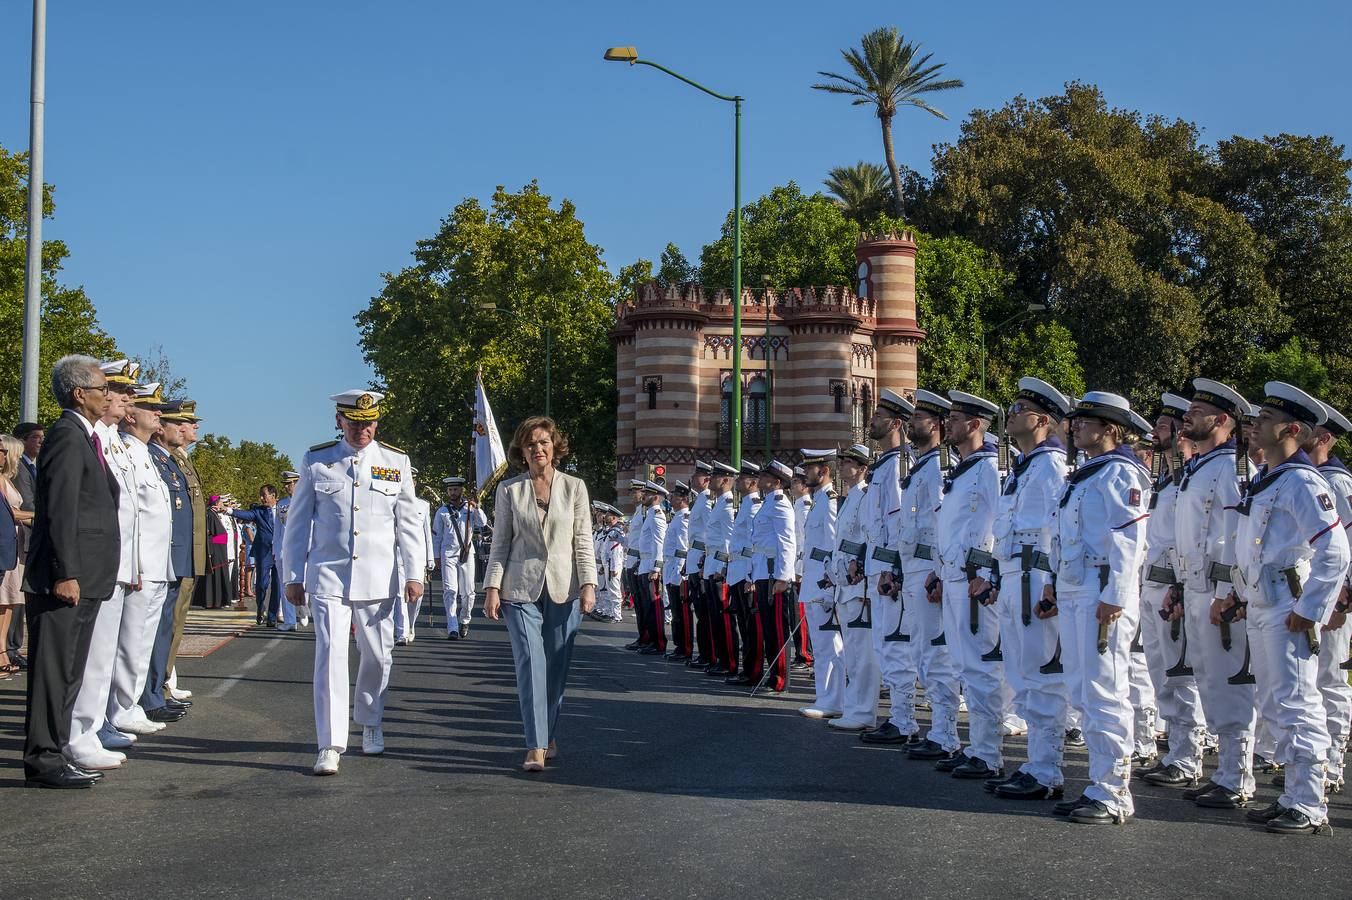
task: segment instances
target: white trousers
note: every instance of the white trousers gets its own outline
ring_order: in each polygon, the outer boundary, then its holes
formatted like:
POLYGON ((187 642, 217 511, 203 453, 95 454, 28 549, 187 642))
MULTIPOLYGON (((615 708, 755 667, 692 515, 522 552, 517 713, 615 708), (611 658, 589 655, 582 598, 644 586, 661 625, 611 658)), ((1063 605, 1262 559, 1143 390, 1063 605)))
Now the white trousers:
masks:
POLYGON ((1131 755, 1133 751, 1133 710, 1129 701, 1130 645, 1138 624, 1139 604, 1130 604, 1108 631, 1107 649, 1101 654, 1097 651, 1099 624, 1096 616, 1100 594, 1098 590, 1077 590, 1061 589, 1058 599, 1062 656, 1070 688, 1082 711, 1082 728, 1089 760, 1089 783, 1084 796, 1103 802, 1112 810, 1129 816, 1135 812, 1130 790, 1131 755))
POLYGON ((868 581, 871 600, 872 623, 871 636, 882 683, 888 688, 890 700, 889 720, 904 735, 918 734, 919 728, 915 715, 915 691, 918 672, 914 650, 914 641, 900 639, 908 637, 903 619, 903 602, 880 594, 878 588, 879 576, 869 576, 868 581))
POLYGON ((125 595, 108 700, 106 718, 115 728, 145 719, 145 712, 139 705, 147 680, 152 653, 168 588, 168 582, 143 582, 141 591, 128 591, 125 595))
POLYGON ((1028 760, 1019 770, 1029 774, 1045 787, 1058 787, 1064 784, 1062 765, 1068 692, 1064 673, 1043 673, 1039 670, 1055 656, 1059 632, 1057 618, 1039 619, 1034 615, 1044 587, 1050 580, 1049 573, 1036 570, 1029 573, 1030 619, 1025 626, 1023 619, 1022 574, 1016 571, 1004 576, 998 602, 1004 673, 1014 694, 1014 710, 1026 721, 1028 728, 1028 760))
POLYGON ((876 724, 876 713, 879 695, 880 673, 872 642, 871 629, 862 627, 850 627, 849 623, 859 618, 864 606, 863 598, 847 599, 837 600, 837 617, 841 625, 842 651, 841 657, 846 675, 842 713, 842 721, 872 727, 876 724))
POLYGON ((109 598, 100 605, 83 674, 83 679, 73 709, 69 740, 65 748, 68 758, 78 759, 103 750, 98 734, 106 723, 113 668, 117 653, 126 589, 118 583, 109 598))
POLYGON ((1327 806, 1324 800, 1325 771, 1331 743, 1326 723, 1324 700, 1319 688, 1319 656, 1310 654, 1306 634, 1287 631, 1285 620, 1291 608, 1290 603, 1276 608, 1251 603, 1248 608, 1249 637, 1251 642, 1252 663, 1265 724, 1276 736, 1276 759, 1285 765, 1285 787, 1278 801, 1284 808, 1300 810, 1318 825, 1327 821, 1327 806))
POLYGON ((1178 640, 1172 638, 1172 624, 1163 620, 1159 613, 1170 586, 1146 581, 1142 587, 1140 614, 1141 629, 1146 663, 1155 694, 1159 714, 1167 726, 1169 750, 1161 762, 1174 765, 1189 776, 1198 776, 1201 771, 1206 727, 1195 675, 1168 676, 1164 674, 1179 662, 1184 650, 1184 632, 1181 627, 1178 640))
POLYGON ((1145 758, 1156 755, 1155 734, 1158 713, 1157 702, 1144 650, 1144 642, 1138 631, 1132 642, 1133 647, 1140 646, 1141 650, 1132 650, 1129 655, 1129 700, 1134 711, 1133 745, 1135 754, 1145 758))
POLYGON ((905 626, 915 647, 918 674, 931 710, 931 728, 926 738, 951 753, 961 746, 957 732, 960 681, 954 661, 949 651, 942 604, 929 603, 925 589, 926 573, 915 573, 906 575, 903 588, 906 605, 905 626))
POLYGON ((424 595, 420 595, 416 601, 408 602, 401 599, 394 604, 394 613, 396 637, 400 639, 415 638, 416 624, 426 590, 426 583, 424 583, 424 595))
POLYGON ((314 695, 317 742, 319 749, 331 748, 343 752, 348 745, 350 695, 349 690, 349 632, 354 624, 359 658, 356 680, 356 697, 351 719, 364 726, 381 724, 392 663, 394 636, 393 608, 396 600, 392 598, 362 602, 349 602, 333 597, 312 597, 315 631, 314 695))
POLYGON ((948 648, 957 665, 967 703, 969 718, 969 746, 966 752, 968 756, 978 758, 995 770, 1003 767, 1001 726, 1008 711, 1008 696, 1002 663, 980 658, 995 648, 1000 639, 998 614, 993 606, 978 606, 977 633, 972 633, 967 578, 944 580, 942 605, 944 629, 948 648))
POLYGON ((474 558, 471 554, 464 564, 459 563, 458 555, 447 557, 443 555, 441 566, 443 585, 442 601, 447 621, 448 632, 457 624, 470 622, 475 598, 474 571, 474 558))
POLYGON ((1218 736, 1218 763, 1211 780, 1233 791, 1252 796, 1256 787, 1252 766, 1255 724, 1255 685, 1232 685, 1227 680, 1242 670, 1247 646, 1246 623, 1243 619, 1229 624, 1231 647, 1227 651, 1222 644, 1221 629, 1210 622, 1210 607, 1215 597, 1210 591, 1185 590, 1185 619, 1189 642, 1188 661, 1195 671, 1203 711, 1208 729, 1218 736))
POLYGON ((1348 680, 1349 673, 1339 667, 1349 659, 1350 642, 1352 638, 1352 617, 1338 629, 1321 633, 1318 666, 1318 682, 1324 705, 1331 745, 1328 757, 1327 779, 1334 784, 1343 782, 1344 761, 1349 737, 1349 725, 1352 720, 1352 685, 1348 680))
POLYGON ((824 630, 824 626, 831 623, 831 609, 823 602, 806 602, 804 606, 807 626, 810 630, 816 695, 814 704, 816 708, 829 711, 843 711, 845 688, 845 667, 842 659, 843 639, 841 631, 824 630))
POLYGON ((611 617, 621 617, 623 595, 620 576, 616 574, 606 580, 605 584, 598 589, 596 611, 601 615, 611 617))

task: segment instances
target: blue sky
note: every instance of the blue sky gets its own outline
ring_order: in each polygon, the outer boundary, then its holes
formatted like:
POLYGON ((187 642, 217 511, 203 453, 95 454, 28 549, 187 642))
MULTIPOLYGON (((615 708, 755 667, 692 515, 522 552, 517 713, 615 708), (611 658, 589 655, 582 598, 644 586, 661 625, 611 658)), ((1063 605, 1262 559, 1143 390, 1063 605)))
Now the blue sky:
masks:
MULTIPOLYGON (((653 70, 601 62, 604 47, 623 43, 720 91, 745 95, 745 198, 793 178, 811 190, 832 165, 882 158, 876 118, 838 98, 809 90, 819 69, 841 69, 839 51, 879 24, 897 24, 968 85, 936 99, 949 121, 911 111, 897 121, 898 156, 926 173, 933 143, 951 141, 969 109, 999 106, 1015 94, 1044 97, 1074 79, 1099 83, 1113 104, 1196 121, 1208 140, 1285 131, 1352 139, 1345 61, 1352 38, 1352 6, 1345 2, 1141 2, 1127 6, 1062 2, 902 5, 775 2, 593 3, 273 2, 105 4, 88 1, 49 4, 46 180, 56 185, 57 216, 45 228, 73 250, 63 281, 86 286, 105 326, 130 353, 161 343, 199 401, 210 431, 273 443, 295 455, 332 434, 329 393, 368 382, 352 317, 460 199, 538 179, 547 194, 571 198, 613 271, 640 256, 655 258, 670 239, 695 259, 731 205, 731 109, 653 70)), ((30 2, 0 4, 0 143, 12 151, 27 148, 30 2)))

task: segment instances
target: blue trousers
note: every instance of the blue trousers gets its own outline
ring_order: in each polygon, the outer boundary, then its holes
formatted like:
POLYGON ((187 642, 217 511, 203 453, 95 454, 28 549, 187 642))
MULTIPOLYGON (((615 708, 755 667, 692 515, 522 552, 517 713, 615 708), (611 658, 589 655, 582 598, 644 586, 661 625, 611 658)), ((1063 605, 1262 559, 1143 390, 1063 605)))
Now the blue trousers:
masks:
POLYGON ((274 556, 270 547, 260 556, 254 555, 255 584, 254 589, 258 616, 272 622, 277 622, 279 615, 279 586, 278 579, 274 578, 274 556))
POLYGON ((576 598, 562 604, 552 603, 547 592, 535 603, 503 603, 504 614, 512 646, 520 706, 527 749, 544 749, 554 737, 559 710, 561 706, 575 638, 580 620, 580 605, 576 598))
POLYGON ((167 677, 169 653, 173 639, 176 602, 184 580, 178 579, 170 582, 156 633, 147 677, 140 704, 142 710, 148 712, 165 706, 163 685, 167 677))

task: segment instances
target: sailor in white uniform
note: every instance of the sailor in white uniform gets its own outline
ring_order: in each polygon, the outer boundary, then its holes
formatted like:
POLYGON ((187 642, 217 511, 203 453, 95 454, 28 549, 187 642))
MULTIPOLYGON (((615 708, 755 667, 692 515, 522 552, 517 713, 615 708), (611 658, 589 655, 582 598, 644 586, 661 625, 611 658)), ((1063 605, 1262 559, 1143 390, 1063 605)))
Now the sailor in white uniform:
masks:
POLYGON ((689 523, 691 515, 689 505, 692 493, 688 485, 678 480, 669 491, 671 510, 663 541, 662 587, 671 616, 672 649, 665 654, 667 659, 683 663, 689 659, 694 633, 689 597, 685 592, 683 571, 689 552, 689 523))
POLYGON ((476 555, 474 536, 488 525, 485 515, 476 503, 464 496, 466 480, 458 475, 443 478, 447 502, 438 509, 432 528, 433 556, 440 563, 443 586, 442 597, 447 626, 446 640, 456 640, 468 637, 476 593, 475 586, 476 555))
POLYGON ((599 572, 597 609, 593 611, 593 618, 610 622, 618 622, 622 620, 623 593, 621 579, 624 557, 622 514, 616 507, 602 503, 601 510, 603 523, 598 542, 599 551, 597 555, 599 572))
POLYGON ((710 492, 712 501, 704 531, 705 550, 702 572, 705 596, 710 615, 711 657, 704 673, 714 677, 735 677, 740 657, 737 627, 729 603, 730 587, 726 578, 730 561, 730 542, 738 503, 731 487, 738 471, 722 461, 714 461, 710 492))
POLYGON ((763 670, 763 642, 760 629, 756 627, 757 609, 751 570, 753 555, 751 532, 753 518, 762 501, 758 486, 760 467, 746 459, 742 459, 738 482, 740 501, 729 539, 726 577, 728 606, 740 635, 741 657, 738 662, 739 674, 727 676, 725 683, 755 685, 759 680, 763 670))
MULTIPOLYGON (((424 591, 415 601, 395 604, 395 617, 396 645, 405 645, 414 641, 416 636, 415 628, 426 591, 427 577, 436 566, 437 558, 434 547, 435 544, 432 531, 433 517, 428 501, 416 495, 418 470, 412 467, 411 472, 414 483, 415 501, 423 539, 423 552, 426 557, 426 566, 422 572, 424 591)), ((401 567, 399 575, 400 582, 418 577, 416 573, 404 573, 401 567)))
POLYGON ((384 752, 382 720, 394 645, 393 607, 396 602, 416 600, 423 590, 422 571, 426 558, 407 454, 375 439, 383 394, 359 389, 335 395, 336 421, 343 438, 314 446, 305 455, 289 512, 284 551, 287 601, 297 605, 309 597, 315 619, 314 703, 319 754, 313 769, 316 775, 334 775, 348 742, 349 722, 348 630, 355 626, 359 656, 353 717, 363 728, 362 751, 370 756, 384 752), (407 573, 405 582, 399 583, 399 565, 407 573))
POLYGON ((637 545, 639 560, 636 576, 642 590, 637 607, 642 618, 641 628, 650 643, 638 651, 644 655, 663 654, 666 648, 665 608, 661 578, 665 558, 663 554, 668 518, 661 505, 669 495, 668 489, 654 481, 646 481, 643 488, 644 518, 637 545))
MULTIPOLYGON (((282 558, 286 521, 289 510, 291 496, 299 479, 299 473, 289 470, 281 473, 281 481, 285 495, 278 499, 275 509, 273 548, 274 579, 276 584, 283 585, 284 564, 282 558)), ((284 601, 279 604, 282 619, 277 631, 295 631, 298 625, 304 627, 309 625, 309 613, 308 604, 297 607, 284 601)))
POLYGON ((803 449, 803 479, 810 493, 811 503, 801 530, 802 542, 798 554, 801 564, 799 599, 804 609, 804 627, 810 629, 814 663, 815 698, 812 705, 798 709, 801 716, 817 719, 834 719, 841 715, 844 705, 845 669, 840 660, 843 642, 840 625, 835 616, 836 587, 830 576, 831 560, 836 544, 836 525, 837 513, 831 471, 836 465, 837 451, 803 449))
POLYGON ((633 478, 630 482, 630 497, 635 506, 627 524, 624 547, 625 559, 622 581, 633 605, 638 636, 636 640, 627 645, 625 649, 640 651, 654 644, 655 638, 646 633, 647 622, 643 609, 643 596, 646 589, 645 584, 641 584, 637 572, 640 559, 639 543, 647 513, 643 492, 647 481, 633 478))
POLYGON ((690 658, 686 660, 687 665, 702 669, 712 661, 712 609, 704 590, 703 568, 706 544, 706 525, 714 503, 709 488, 713 467, 709 462, 697 461, 689 483, 694 493, 691 503, 688 530, 690 546, 683 569, 687 594, 694 616, 694 646, 688 649, 690 658))
POLYGON ((828 727, 838 731, 861 732, 875 727, 880 679, 877 657, 873 648, 867 598, 867 581, 864 570, 867 539, 864 517, 868 487, 865 476, 872 462, 872 453, 864 444, 855 444, 840 453, 840 466, 845 495, 839 506, 835 523, 836 540, 830 561, 830 578, 833 583, 835 621, 840 627, 841 644, 840 665, 844 682, 841 716, 828 721, 828 727))
POLYGON ((797 549, 792 504, 786 493, 793 475, 792 468, 774 459, 760 473, 759 484, 763 500, 752 519, 750 536, 752 548, 751 579, 755 586, 756 605, 763 645, 763 670, 766 676, 765 689, 774 694, 788 689, 792 648, 792 628, 789 610, 797 549))

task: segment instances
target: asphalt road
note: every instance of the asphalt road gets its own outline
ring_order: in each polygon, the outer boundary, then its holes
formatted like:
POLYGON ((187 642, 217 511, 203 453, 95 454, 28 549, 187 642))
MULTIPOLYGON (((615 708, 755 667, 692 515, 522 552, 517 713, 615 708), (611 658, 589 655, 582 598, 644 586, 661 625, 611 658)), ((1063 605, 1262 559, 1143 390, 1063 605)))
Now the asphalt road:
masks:
MULTIPOLYGON (((398 648, 385 722, 387 753, 375 759, 349 751, 336 778, 313 777, 312 636, 253 630, 204 659, 184 661, 181 684, 196 692, 192 714, 155 737, 143 739, 127 763, 91 792, 21 790, 22 677, 0 683, 0 899, 86 897, 691 897, 1068 896, 1123 897, 1343 895, 1352 874, 1352 799, 1334 798, 1333 837, 1275 838, 1243 822, 1242 814, 1199 810, 1167 789, 1136 785, 1138 816, 1123 827, 1081 827, 1047 815, 1048 804, 1011 805, 886 749, 874 749, 795 715, 807 687, 776 699, 753 699, 680 666, 622 651, 630 628, 586 623, 578 642, 560 733, 561 756, 544 776, 518 771, 523 754, 509 650, 502 625, 477 619, 469 641, 445 642, 431 629, 410 647, 398 648)), ((1083 787, 1083 752, 1071 754, 1070 790, 1083 787)), ((1014 764, 1021 760, 1022 741, 1010 741, 1014 764)), ((1258 799, 1266 804, 1276 792, 1264 786, 1258 799)))

